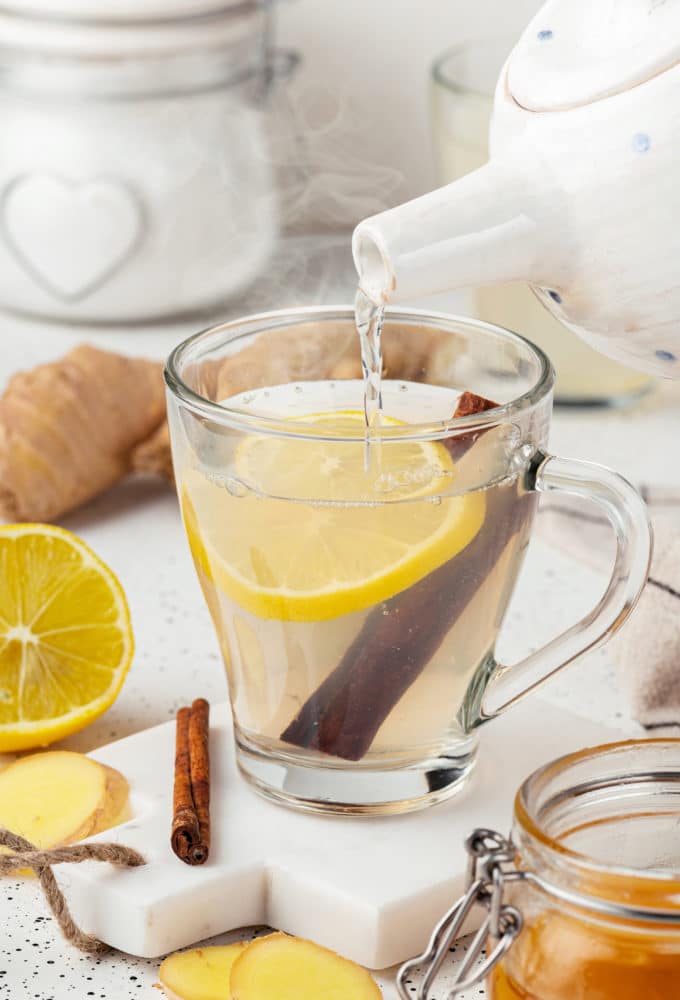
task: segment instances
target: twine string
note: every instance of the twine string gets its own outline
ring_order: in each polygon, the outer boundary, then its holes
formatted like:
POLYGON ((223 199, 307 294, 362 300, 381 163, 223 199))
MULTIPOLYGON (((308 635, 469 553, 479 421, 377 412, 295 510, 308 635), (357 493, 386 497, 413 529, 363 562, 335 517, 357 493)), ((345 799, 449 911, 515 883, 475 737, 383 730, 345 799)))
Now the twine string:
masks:
POLYGON ((28 867, 35 871, 48 904, 60 929, 66 940, 80 950, 92 954, 97 954, 108 950, 108 946, 95 937, 82 931, 74 921, 63 893, 58 885, 52 870, 54 864, 77 863, 93 860, 108 863, 118 867, 138 867, 146 863, 142 855, 132 848, 112 843, 86 843, 41 850, 22 837, 6 829, 0 828, 0 847, 7 847, 12 853, 0 855, 0 875, 9 874, 28 867))

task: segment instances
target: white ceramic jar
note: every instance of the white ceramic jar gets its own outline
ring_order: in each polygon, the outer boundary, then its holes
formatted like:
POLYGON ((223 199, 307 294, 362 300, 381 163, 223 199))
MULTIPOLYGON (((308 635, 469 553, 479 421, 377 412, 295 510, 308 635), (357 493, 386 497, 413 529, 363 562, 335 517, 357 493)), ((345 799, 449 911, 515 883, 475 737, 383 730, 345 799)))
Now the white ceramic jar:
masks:
POLYGON ((277 237, 277 201, 263 113, 264 98, 271 77, 269 3, 224 0, 6 0, 0 18, 0 307, 66 322, 127 323, 194 314, 215 307, 247 286, 265 266, 277 237))

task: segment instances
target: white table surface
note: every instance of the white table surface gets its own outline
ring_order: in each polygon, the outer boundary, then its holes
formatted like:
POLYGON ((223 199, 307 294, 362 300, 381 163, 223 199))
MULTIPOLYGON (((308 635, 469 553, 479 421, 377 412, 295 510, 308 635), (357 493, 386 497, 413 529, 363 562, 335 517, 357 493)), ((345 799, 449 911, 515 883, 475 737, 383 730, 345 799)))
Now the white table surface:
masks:
MULTIPOLYGON (((115 705, 88 729, 65 742, 66 747, 84 751, 171 718, 179 705, 200 692, 215 702, 225 699, 225 685, 217 645, 192 567, 173 492, 153 480, 131 480, 63 520, 65 526, 81 535, 110 564, 124 585, 132 611, 137 650, 129 677, 115 705)), ((159 963, 113 954, 95 960, 65 946, 47 915, 36 884, 6 879, 0 893, 0 997, 64 1000, 71 996, 116 1000, 149 996, 159 963)), ((678 433, 680 426, 680 387, 664 384, 630 411, 556 411, 551 440, 552 451, 607 463, 637 483, 679 488, 678 433)), ((603 580, 535 539, 532 543, 523 575, 509 613, 500 649, 501 658, 514 658, 569 625, 599 597, 603 580)), ((172 328, 117 331, 67 330, 2 315, 0 383, 15 370, 58 355, 82 339, 140 354, 161 357, 187 332, 206 325, 200 322, 172 328)), ((544 695, 591 718, 619 725, 628 719, 627 699, 618 681, 616 665, 604 649, 585 658, 544 688, 544 695)), ((263 303, 252 296, 226 311, 230 315, 258 310, 263 303)), ((380 981, 387 999, 395 996, 389 972, 380 981)), ((322 285, 308 300, 333 300, 322 285)), ((289 304, 280 294, 271 304, 289 304)), ((215 940, 233 940, 233 934, 215 940)))

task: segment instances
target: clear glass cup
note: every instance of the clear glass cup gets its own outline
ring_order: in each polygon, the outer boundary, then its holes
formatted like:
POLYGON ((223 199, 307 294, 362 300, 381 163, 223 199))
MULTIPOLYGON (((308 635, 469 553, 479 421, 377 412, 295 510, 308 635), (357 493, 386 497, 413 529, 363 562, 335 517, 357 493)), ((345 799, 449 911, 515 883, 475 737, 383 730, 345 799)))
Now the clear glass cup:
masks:
MULTIPOLYGON (((517 282, 475 288, 473 312, 481 319, 519 330, 548 354, 556 370, 555 403, 562 405, 618 406, 632 403, 652 387, 654 380, 647 375, 630 369, 596 352, 550 314, 527 285, 517 282)), ((452 49, 436 60, 432 68, 431 99, 431 114, 436 170, 441 184, 453 181, 483 165, 488 159, 488 137, 495 85, 502 66, 516 39, 492 36, 481 41, 465 43, 452 49)))
POLYGON ((273 312, 225 324, 190 338, 173 352, 166 367, 170 427, 177 486, 190 547, 223 652, 233 713, 237 760, 242 774, 265 795, 297 807, 338 812, 375 813, 416 809, 445 798, 462 786, 474 763, 478 728, 552 673, 610 635, 628 615, 645 582, 650 553, 650 533, 644 503, 627 481, 599 466, 546 455, 554 372, 543 353, 521 337, 489 324, 413 310, 389 310, 384 327, 383 422, 366 441, 359 346, 351 307, 328 307, 273 312), (578 624, 520 663, 501 666, 494 657, 495 642, 520 569, 540 492, 567 492, 598 504, 611 520, 617 538, 617 557, 609 587, 597 607, 578 624), (497 403, 485 412, 452 417, 465 389, 497 403))

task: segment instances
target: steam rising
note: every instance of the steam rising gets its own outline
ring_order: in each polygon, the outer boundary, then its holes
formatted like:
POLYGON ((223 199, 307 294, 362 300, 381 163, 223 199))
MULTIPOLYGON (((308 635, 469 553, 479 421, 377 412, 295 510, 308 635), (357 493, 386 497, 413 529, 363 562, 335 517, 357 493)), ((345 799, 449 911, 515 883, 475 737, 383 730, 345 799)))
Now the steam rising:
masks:
MULTIPOLYGON (((381 211, 398 200, 404 174, 394 166, 372 163, 362 153, 355 124, 360 114, 362 131, 366 129, 366 112, 352 104, 351 98, 318 86, 290 87, 279 84, 265 102, 262 124, 266 131, 267 142, 251 148, 225 151, 225 156, 241 158, 238 174, 247 190, 249 169, 253 170, 253 157, 257 158, 257 170, 270 170, 276 187, 277 212, 281 235, 273 254, 257 279, 234 301, 205 313, 206 321, 240 316, 252 312, 301 305, 326 304, 352 301, 356 290, 356 277, 352 261, 350 243, 353 226, 361 219, 381 211)), ((238 230, 246 222, 241 219, 234 235, 223 233, 223 258, 228 266, 239 259, 238 230)), ((251 216, 249 240, 258 228, 258 219, 251 216)), ((259 205, 263 219, 271 214, 270 205, 259 205)))
POLYGON ((283 229, 290 232, 352 229, 357 222, 390 206, 403 181, 403 174, 396 167, 370 162, 362 153, 353 124, 359 114, 362 118, 362 131, 366 129, 366 113, 357 109, 348 97, 316 88, 304 90, 289 101, 289 116, 293 137, 273 137, 273 151, 281 186, 283 229), (280 138, 287 145, 293 144, 293 169, 286 170, 291 150, 285 158, 281 158, 280 138))

